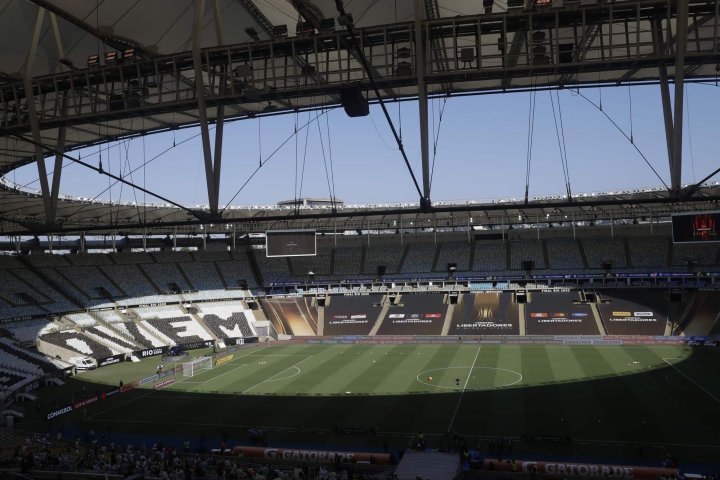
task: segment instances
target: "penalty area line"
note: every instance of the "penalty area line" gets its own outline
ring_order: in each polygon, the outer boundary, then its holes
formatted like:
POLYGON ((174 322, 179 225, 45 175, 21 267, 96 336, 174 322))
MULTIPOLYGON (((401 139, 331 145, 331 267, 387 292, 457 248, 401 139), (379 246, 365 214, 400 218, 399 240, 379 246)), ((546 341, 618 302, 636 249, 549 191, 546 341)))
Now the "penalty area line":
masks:
MULTIPOLYGON (((97 413, 93 414, 89 416, 89 420, 93 421, 97 417, 141 399, 151 396, 151 395, 157 391, 153 389, 147 389, 147 392, 136 397, 108 408, 97 413)), ((236 361, 248 356, 255 352, 256 350, 254 350, 244 355, 242 355, 227 363, 230 364, 236 361)), ((175 382, 174 385, 185 382, 187 380, 195 377, 186 377, 175 382)), ((197 376, 208 372, 213 370, 211 369, 199 373, 197 376)), ((260 347, 258 350, 262 350, 270 347, 266 345, 267 346, 260 347)))
POLYGON ((664 358, 662 360, 682 375, 689 380, 700 389, 712 398, 717 402, 720 403, 720 399, 711 392, 704 387, 689 376, 683 372, 672 363, 667 360, 673 360, 673 358, 664 358))
POLYGON ((309 356, 300 361, 295 364, 288 367, 280 371, 268 378, 256 384, 241 392, 242 395, 265 383, 271 381, 275 377, 292 368, 297 368, 298 372, 300 370, 297 366, 313 357, 313 355, 309 355, 309 356))

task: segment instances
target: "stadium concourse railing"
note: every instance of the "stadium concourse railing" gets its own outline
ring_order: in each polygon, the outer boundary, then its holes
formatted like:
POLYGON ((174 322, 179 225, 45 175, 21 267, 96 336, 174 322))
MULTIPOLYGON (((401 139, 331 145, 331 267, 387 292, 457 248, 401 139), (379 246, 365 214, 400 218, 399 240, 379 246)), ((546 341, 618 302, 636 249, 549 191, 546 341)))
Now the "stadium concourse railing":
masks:
POLYGON ((386 344, 477 344, 548 345, 552 344, 561 345, 682 345, 716 347, 720 347, 720 335, 708 336, 672 336, 612 335, 602 336, 598 335, 586 336, 581 335, 533 336, 486 335, 448 336, 434 336, 430 335, 416 336, 412 335, 404 336, 399 335, 377 336, 346 335, 342 336, 298 336, 276 343, 287 343, 314 344, 318 345, 329 344, 379 345, 386 344))

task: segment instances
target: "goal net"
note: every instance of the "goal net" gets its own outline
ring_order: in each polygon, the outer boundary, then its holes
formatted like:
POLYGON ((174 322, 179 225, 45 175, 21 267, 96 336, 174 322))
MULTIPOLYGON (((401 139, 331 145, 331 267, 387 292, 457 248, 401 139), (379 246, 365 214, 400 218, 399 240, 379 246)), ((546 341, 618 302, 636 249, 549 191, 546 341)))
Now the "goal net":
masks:
POLYGON ((182 373, 184 377, 191 377, 196 375, 206 370, 212 369, 212 357, 204 357, 188 362, 182 364, 182 373))

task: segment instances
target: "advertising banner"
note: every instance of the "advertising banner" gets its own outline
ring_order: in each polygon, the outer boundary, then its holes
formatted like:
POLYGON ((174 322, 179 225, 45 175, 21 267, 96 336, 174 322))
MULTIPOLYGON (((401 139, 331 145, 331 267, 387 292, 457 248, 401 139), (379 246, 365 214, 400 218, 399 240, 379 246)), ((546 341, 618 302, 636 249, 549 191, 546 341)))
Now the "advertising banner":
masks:
POLYGON ((390 455, 381 453, 355 452, 346 452, 314 450, 272 448, 254 447, 238 446, 233 449, 233 453, 237 455, 241 455, 248 458, 269 459, 327 463, 333 463, 337 462, 346 463, 357 463, 390 464, 390 455))
POLYGON ((125 358, 125 354, 120 354, 98 359, 98 367, 101 367, 115 364, 123 362, 125 358))
POLYGON ((215 364, 215 366, 219 366, 227 363, 233 360, 234 358, 234 354, 231 354, 226 356, 216 359, 215 364))
POLYGON ((159 347, 153 348, 134 351, 132 354, 139 358, 145 358, 164 354, 167 350, 168 346, 159 347))
MULTIPOLYGON (((596 464, 529 461, 515 461, 517 471, 524 473, 535 473, 543 475, 596 478, 605 478, 647 480, 657 480, 661 478, 678 478, 678 469, 638 466, 624 466, 608 464, 596 464)), ((484 470, 493 469, 497 471, 512 471, 512 464, 508 461, 485 459, 484 464, 484 470)))
POLYGON ((199 341, 195 342, 191 342, 184 344, 178 346, 180 346, 186 350, 197 349, 212 346, 213 342, 211 341, 199 341))
POLYGON ((156 390, 157 390, 161 389, 174 383, 175 381, 175 377, 171 377, 157 383, 152 387, 156 390))
POLYGON ((66 414, 71 412, 73 410, 73 406, 72 405, 68 405, 68 406, 61 408, 51 412, 47 415, 47 420, 52 420, 52 419, 66 414))

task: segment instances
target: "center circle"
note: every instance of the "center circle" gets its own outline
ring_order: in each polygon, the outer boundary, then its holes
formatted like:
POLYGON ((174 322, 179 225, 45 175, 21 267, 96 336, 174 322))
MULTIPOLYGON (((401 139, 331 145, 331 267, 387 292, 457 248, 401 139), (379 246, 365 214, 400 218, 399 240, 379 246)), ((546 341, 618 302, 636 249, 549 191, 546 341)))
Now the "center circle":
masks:
POLYGON ((466 366, 453 366, 430 369, 420 372, 416 377, 417 382, 431 387, 450 390, 487 390, 512 386, 522 381, 523 377, 520 373, 513 370, 498 367, 480 366, 470 367, 466 366))

